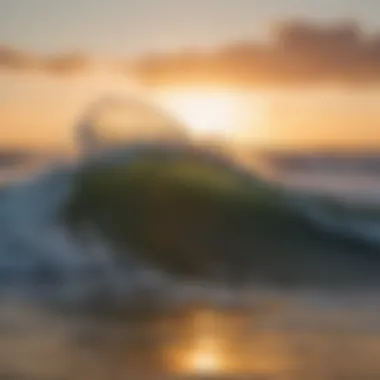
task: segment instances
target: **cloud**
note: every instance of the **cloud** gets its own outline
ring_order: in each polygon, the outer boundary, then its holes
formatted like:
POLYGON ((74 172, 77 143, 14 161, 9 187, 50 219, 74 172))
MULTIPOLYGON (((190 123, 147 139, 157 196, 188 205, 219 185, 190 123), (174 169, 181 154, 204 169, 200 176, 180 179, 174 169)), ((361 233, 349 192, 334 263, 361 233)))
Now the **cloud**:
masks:
POLYGON ((367 84, 380 81, 380 35, 369 35, 354 23, 346 22, 331 24, 320 24, 298 21, 288 21, 277 25, 274 29, 269 42, 265 44, 254 41, 241 42, 225 46, 208 53, 195 53, 171 54, 145 58, 138 61, 135 66, 138 77, 147 84, 153 84, 202 81, 206 80, 210 82, 243 86, 252 86, 260 84, 289 84, 325 82, 358 83, 367 84))
POLYGON ((64 54, 49 56, 39 56, 24 52, 8 46, 0 46, 0 68, 5 69, 24 71, 30 71, 32 70, 42 72, 50 73, 54 75, 63 74, 70 74, 83 71, 89 66, 90 60, 86 55, 78 53, 64 54))
POLYGON ((77 53, 72 53, 70 54, 66 54, 58 55, 46 58, 42 62, 43 69, 48 72, 54 74, 70 74, 85 71, 89 67, 90 63, 90 59, 83 54, 77 53))
POLYGON ((26 69, 35 69, 38 64, 38 59, 34 56, 30 54, 5 46, 0 46, 0 68, 25 70, 26 69))
MULTIPOLYGON (((120 59, 113 65, 109 65, 109 70, 132 73, 144 84, 150 85, 185 84, 198 84, 231 85, 241 87, 252 87, 260 85, 292 85, 314 83, 375 84, 380 83, 380 34, 369 34, 353 22, 337 22, 329 24, 319 24, 314 22, 293 20, 275 24, 267 43, 252 40, 238 42, 207 50, 186 50, 174 53, 149 54, 133 61, 120 59)), ((49 56, 38 56, 9 47, 0 47, 0 68, 19 70, 37 70, 53 75, 69 75, 87 70, 96 60, 83 53, 58 54, 49 56)))

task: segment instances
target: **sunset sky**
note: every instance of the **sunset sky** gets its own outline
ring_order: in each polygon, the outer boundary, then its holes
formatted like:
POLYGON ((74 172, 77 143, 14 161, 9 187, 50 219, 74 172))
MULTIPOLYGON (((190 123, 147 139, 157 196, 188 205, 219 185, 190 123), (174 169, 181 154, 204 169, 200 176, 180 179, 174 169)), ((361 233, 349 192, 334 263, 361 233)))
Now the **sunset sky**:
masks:
MULTIPOLYGON (((134 58, 157 52, 163 53, 197 49, 207 50, 241 41, 270 44, 271 32, 280 21, 298 20, 323 26, 352 20, 360 26, 365 34, 359 35, 357 44, 360 51, 365 50, 362 68, 348 67, 353 77, 362 70, 366 75, 369 66, 378 80, 380 69, 380 23, 379 19, 380 3, 375 0, 131 0, 0 0, 0 45, 23 55, 20 62, 0 50, 0 146, 68 146, 73 139, 71 127, 89 101, 108 92, 132 92, 136 90, 135 80, 118 69, 134 58), (34 69, 36 57, 44 57, 43 67, 56 68, 55 57, 78 52, 94 66, 69 77, 34 69), (361 42, 371 35, 371 45, 361 42)), ((232 97, 228 86, 222 89, 222 95, 215 95, 215 89, 192 91, 190 95, 180 91, 172 91, 168 97, 157 96, 164 105, 197 130, 209 121, 218 124, 218 120, 226 117, 217 108, 231 107, 229 114, 240 115, 210 128, 236 131, 234 124, 240 123, 239 133, 259 144, 281 144, 299 146, 319 145, 354 146, 380 145, 380 93, 377 86, 363 89, 353 86, 337 89, 329 85, 316 89, 314 84, 285 89, 279 84, 269 89, 252 88, 232 97), (210 114, 205 114, 201 100, 208 96, 212 98, 205 103, 211 104, 210 114), (188 113, 197 113, 197 117, 192 120, 188 113)), ((281 51, 281 41, 275 45, 276 50, 281 51)), ((276 74, 276 69, 272 69, 268 75, 276 74)), ((356 49, 351 57, 358 56, 356 49)))
POLYGON ((186 46, 209 45, 264 35, 267 25, 277 20, 293 18, 333 21, 337 19, 355 19, 365 28, 371 30, 379 30, 379 0, 186 0, 4 0, 0 0, 0 42, 24 49, 46 52, 55 52, 81 50, 97 54, 137 54, 145 51, 176 48, 186 46))

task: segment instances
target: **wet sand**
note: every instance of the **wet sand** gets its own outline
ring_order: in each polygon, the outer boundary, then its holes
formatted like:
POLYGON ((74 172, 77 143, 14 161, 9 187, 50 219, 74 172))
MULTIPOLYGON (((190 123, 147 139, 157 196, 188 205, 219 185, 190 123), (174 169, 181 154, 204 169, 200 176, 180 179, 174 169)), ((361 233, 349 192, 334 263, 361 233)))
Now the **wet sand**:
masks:
POLYGON ((380 329, 378 321, 378 308, 368 300, 360 306, 348 303, 346 307, 316 304, 280 304, 271 309, 259 306, 250 310, 221 310, 192 308, 171 313, 106 319, 86 316, 55 314, 20 305, 3 305, 0 314, 0 379, 70 380, 103 379, 201 379, 240 378, 278 380, 380 379, 380 329))

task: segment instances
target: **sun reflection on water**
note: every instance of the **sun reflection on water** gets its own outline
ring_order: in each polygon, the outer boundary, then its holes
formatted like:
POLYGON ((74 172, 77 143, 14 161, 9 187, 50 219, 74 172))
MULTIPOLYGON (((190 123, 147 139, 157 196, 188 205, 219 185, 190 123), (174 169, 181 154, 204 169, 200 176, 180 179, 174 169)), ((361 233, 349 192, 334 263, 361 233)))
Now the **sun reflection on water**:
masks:
POLYGON ((222 365, 221 354, 215 344, 212 340, 206 340, 201 342, 190 354, 188 360, 188 371, 194 373, 202 375, 207 374, 212 374, 217 373, 222 371, 222 365))

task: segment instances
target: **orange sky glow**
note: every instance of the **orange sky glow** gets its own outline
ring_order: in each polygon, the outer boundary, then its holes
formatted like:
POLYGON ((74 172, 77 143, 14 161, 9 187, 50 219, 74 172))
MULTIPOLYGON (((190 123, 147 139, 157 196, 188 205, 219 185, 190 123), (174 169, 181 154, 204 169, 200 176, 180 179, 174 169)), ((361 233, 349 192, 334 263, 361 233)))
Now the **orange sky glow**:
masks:
MULTIPOLYGON (((334 87, 307 87, 302 89, 266 88, 251 90, 238 90, 226 87, 194 86, 196 87, 174 86, 149 91, 150 99, 182 123, 190 134, 197 137, 211 137, 258 146, 303 148, 312 146, 323 147, 330 146, 342 148, 355 147, 380 146, 380 112, 378 105, 380 94, 379 89, 345 89, 334 87)), ((84 110, 94 100, 105 95, 149 94, 147 90, 140 87, 133 81, 117 74, 110 74, 103 70, 69 77, 58 77, 37 73, 0 72, 0 127, 1 137, 0 146, 4 147, 61 148, 72 148, 74 141, 73 127, 84 110)))

